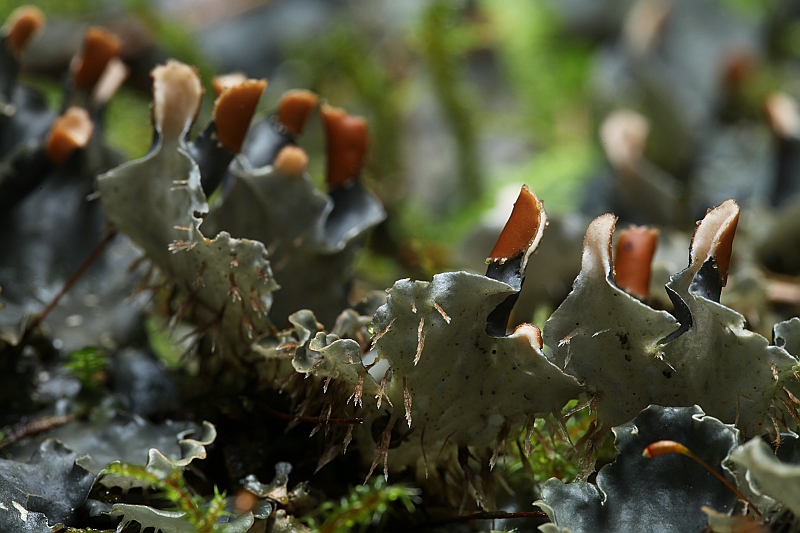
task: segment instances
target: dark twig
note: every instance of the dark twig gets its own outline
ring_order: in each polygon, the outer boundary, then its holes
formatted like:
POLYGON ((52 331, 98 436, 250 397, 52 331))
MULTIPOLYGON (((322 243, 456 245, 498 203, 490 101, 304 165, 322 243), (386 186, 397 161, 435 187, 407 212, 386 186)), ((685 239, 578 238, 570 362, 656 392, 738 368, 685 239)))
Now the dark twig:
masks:
POLYGON ((32 322, 26 329, 30 332, 42 323, 42 322, 56 306, 63 297, 77 282, 100 256, 107 246, 114 238, 119 233, 115 230, 111 230, 97 246, 91 254, 65 284, 56 296, 51 301, 47 306, 32 322))
POLYGON ((519 512, 489 511, 484 511, 458 516, 439 523, 441 524, 459 522, 464 522, 476 520, 518 519, 521 518, 547 518, 547 515, 541 511, 519 512))
POLYGON ((269 414, 278 418, 285 420, 306 422, 318 424, 352 425, 361 424, 363 423, 363 418, 330 418, 306 416, 285 413, 275 410, 268 406, 262 404, 261 408, 269 414))
POLYGON ((0 442, 0 450, 5 448, 27 437, 35 435, 54 428, 59 427, 78 419, 83 418, 88 415, 90 409, 86 409, 81 412, 67 415, 55 416, 44 416, 14 427, 8 432, 0 442))

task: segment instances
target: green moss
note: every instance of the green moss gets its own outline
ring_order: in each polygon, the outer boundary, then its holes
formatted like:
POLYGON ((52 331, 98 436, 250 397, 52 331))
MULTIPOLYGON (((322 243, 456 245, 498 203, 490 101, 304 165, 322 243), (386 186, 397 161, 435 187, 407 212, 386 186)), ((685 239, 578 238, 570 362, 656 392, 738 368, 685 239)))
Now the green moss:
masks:
POLYGON ((198 533, 214 533, 222 530, 217 523, 219 518, 225 514, 225 494, 218 491, 215 486, 213 496, 207 503, 203 497, 195 495, 185 481, 181 469, 175 469, 169 474, 152 472, 145 467, 114 462, 110 464, 101 474, 106 474, 123 477, 127 477, 142 481, 152 486, 158 491, 178 510, 184 513, 184 519, 190 523, 198 533))
POLYGON ((358 485, 351 489, 349 494, 338 502, 330 501, 323 503, 318 512, 322 517, 318 523, 312 519, 308 520, 309 525, 319 533, 348 533, 385 522, 394 502, 402 504, 408 512, 412 512, 418 500, 419 490, 401 485, 388 485, 383 477, 376 477, 367 484, 358 485))
POLYGON ((92 391, 98 389, 105 381, 104 372, 108 362, 106 352, 99 347, 89 346, 72 352, 67 355, 68 360, 64 365, 73 375, 79 379, 84 390, 92 391))

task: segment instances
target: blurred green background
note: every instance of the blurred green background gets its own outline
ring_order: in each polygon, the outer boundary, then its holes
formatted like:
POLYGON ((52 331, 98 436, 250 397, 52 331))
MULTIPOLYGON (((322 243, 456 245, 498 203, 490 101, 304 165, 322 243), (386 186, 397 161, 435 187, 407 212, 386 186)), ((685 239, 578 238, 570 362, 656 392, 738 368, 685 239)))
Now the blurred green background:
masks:
MULTIPOLYGON (((500 226, 520 185, 527 184, 544 202, 549 214, 556 216, 581 209, 609 196, 607 185, 585 188, 610 168, 597 134, 604 118, 616 108, 632 108, 650 120, 646 151, 647 159, 693 191, 691 184, 707 138, 726 125, 750 122, 763 125, 762 101, 771 90, 793 91, 799 77, 793 68, 800 57, 800 24, 795 3, 781 0, 407 0, 237 0, 223 3, 211 0, 122 0, 118 1, 46 0, 36 3, 48 14, 48 26, 25 53, 24 76, 57 98, 61 78, 87 24, 100 24, 117 33, 123 41, 123 58, 131 68, 131 79, 110 105, 107 124, 109 141, 131 158, 141 156, 150 145, 148 70, 171 56, 197 66, 208 88, 214 74, 241 71, 252 77, 267 77, 270 84, 260 106, 266 114, 286 89, 307 88, 318 92, 327 102, 368 118, 372 139, 364 180, 385 202, 391 218, 376 234, 359 270, 373 286, 386 286, 405 274, 423 278, 447 268, 480 268, 457 251, 458 244, 480 225, 500 226), (743 81, 734 87, 726 78, 734 52, 742 59, 743 81)), ((319 131, 311 130, 302 141, 311 154, 311 171, 319 180, 324 168, 319 131)), ((681 202, 709 206, 713 198, 688 201, 684 190, 681 202)), ((2 1, 0 11, 6 14, 20 4, 2 1)), ((203 124, 211 108, 209 96, 198 124, 203 124)), ((603 200, 596 209, 613 209, 617 204, 603 200)))

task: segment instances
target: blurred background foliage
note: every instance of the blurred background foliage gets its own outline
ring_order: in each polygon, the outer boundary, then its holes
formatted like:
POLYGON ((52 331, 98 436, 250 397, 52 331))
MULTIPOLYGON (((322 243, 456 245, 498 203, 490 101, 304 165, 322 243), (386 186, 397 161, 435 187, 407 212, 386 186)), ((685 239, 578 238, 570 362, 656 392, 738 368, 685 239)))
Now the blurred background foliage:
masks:
MULTIPOLYGON (((37 4, 49 15, 47 30, 28 50, 24 69, 28 80, 55 96, 60 86, 59 74, 80 42, 82 30, 87 24, 104 24, 123 38, 123 56, 132 68, 131 80, 110 105, 107 124, 109 140, 130 158, 139 156, 150 146, 147 73, 152 65, 172 56, 197 66, 207 86, 213 74, 240 70, 253 77, 267 77, 271 83, 261 107, 269 110, 286 88, 303 87, 318 91, 329 103, 367 116, 373 136, 366 178, 394 215, 381 235, 389 246, 400 246, 412 272, 425 277, 449 263, 448 246, 467 232, 503 185, 527 183, 544 199, 550 212, 575 208, 580 184, 596 159, 586 87, 592 42, 566 33, 557 6, 551 2, 485 0, 465 2, 447 0, 392 2, 241 0, 223 4, 201 0, 147 1, 45 0, 37 4)), ((398 270, 374 267, 389 284, 398 270)), ((0 8, 4 16, 20 3, 3 1, 0 8)), ((325 163, 317 156, 311 167, 319 175, 325 163)))
MULTIPOLYGON (((50 17, 45 31, 27 50, 23 67, 26 80, 44 89, 56 106, 63 74, 87 24, 100 24, 119 34, 132 76, 109 106, 106 128, 109 141, 131 159, 149 148, 149 69, 171 57, 196 65, 209 92, 213 75, 237 71, 270 81, 259 108, 266 115, 288 88, 309 88, 329 103, 368 118, 372 139, 364 180, 386 205, 390 217, 373 234, 371 245, 359 261, 359 282, 366 288, 385 288, 401 277, 425 279, 445 269, 479 270, 523 182, 542 198, 552 219, 580 211, 588 217, 612 210, 625 222, 665 224, 688 230, 705 209, 732 195, 746 207, 749 201, 745 183, 794 169, 779 141, 770 140, 764 101, 774 91, 800 95, 800 7, 790 0, 458 0, 235 0, 223 3, 210 0, 44 0, 38 3, 50 17), (645 188, 674 194, 660 209, 647 194, 624 198, 614 191, 624 173, 612 159, 608 141, 601 140, 602 123, 618 109, 632 109, 648 121, 643 147, 645 188), (725 165, 741 169, 727 185, 716 187, 725 165)), ((321 183, 325 165, 321 126, 314 121, 300 143, 311 155, 310 173, 321 183)), ((548 306, 557 305, 577 270, 576 260, 560 268, 566 281, 548 292, 548 306)), ((207 97, 196 127, 204 125, 212 106, 207 97)), ((7 15, 19 2, 0 1, 0 14, 7 15)), ((549 231, 566 244, 564 228, 549 231)))
MULTIPOLYGON (((288 88, 309 88, 329 103, 368 118, 372 139, 364 180, 386 205, 390 217, 373 234, 371 245, 359 261, 359 279, 365 288, 385 288, 401 277, 425 279, 445 269, 479 270, 523 182, 543 200, 551 218, 581 211, 587 217, 613 210, 625 222, 666 224, 688 231, 707 208, 733 196, 744 206, 764 200, 747 181, 783 180, 774 176, 794 172, 793 149, 770 132, 764 101, 775 91, 800 95, 800 7, 790 0, 450 0, 234 0, 223 3, 210 0, 44 0, 37 3, 49 16, 48 26, 26 53, 23 68, 27 80, 44 89, 56 105, 63 74, 87 24, 101 24, 119 35, 132 76, 109 106, 106 128, 109 141, 131 159, 149 148, 149 69, 171 57, 196 65, 209 92, 213 75, 236 71, 270 81, 259 108, 266 115, 288 88), (601 138, 602 123, 617 109, 632 109, 647 121, 643 152, 645 193, 619 197, 621 171, 601 138), (671 192, 674 198, 662 202, 653 192, 671 192), (726 166, 740 170, 727 176, 726 166)), ((321 183, 325 165, 321 126, 314 120, 300 143, 311 155, 310 173, 321 183)), ((556 306, 577 270, 577 262, 561 267, 566 286, 550 290, 548 306, 556 306)), ((0 0, 0 14, 6 15, 21 3, 0 0)), ((212 107, 207 96, 197 128, 204 124, 212 107)), ((562 229, 550 230, 551 239, 569 240, 562 229)))

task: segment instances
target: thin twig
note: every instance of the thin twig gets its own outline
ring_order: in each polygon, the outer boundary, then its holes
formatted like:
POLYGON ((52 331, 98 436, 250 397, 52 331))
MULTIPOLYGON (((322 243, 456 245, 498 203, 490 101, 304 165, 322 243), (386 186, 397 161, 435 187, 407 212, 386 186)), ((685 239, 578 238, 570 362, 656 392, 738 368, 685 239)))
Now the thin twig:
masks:
POLYGON ((56 306, 63 297, 77 282, 100 256, 107 246, 114 238, 118 234, 117 230, 112 230, 106 236, 97 246, 91 254, 65 284, 56 296, 51 301, 47 306, 32 322, 27 329, 29 331, 35 330, 56 306))
POLYGON ((88 415, 91 409, 86 409, 81 412, 67 415, 55 416, 46 416, 38 418, 24 424, 13 427, 7 435, 0 442, 0 450, 1 450, 27 437, 35 435, 51 429, 65 425, 75 420, 83 418, 88 415))
POLYGON ((363 418, 329 418, 306 416, 284 413, 265 405, 260 407, 269 414, 278 418, 285 420, 298 421, 319 424, 350 425, 363 424, 363 418))
POLYGON ((484 511, 458 516, 441 523, 465 522, 475 520, 515 519, 522 518, 547 518, 547 514, 541 511, 519 512, 489 511, 484 511))

